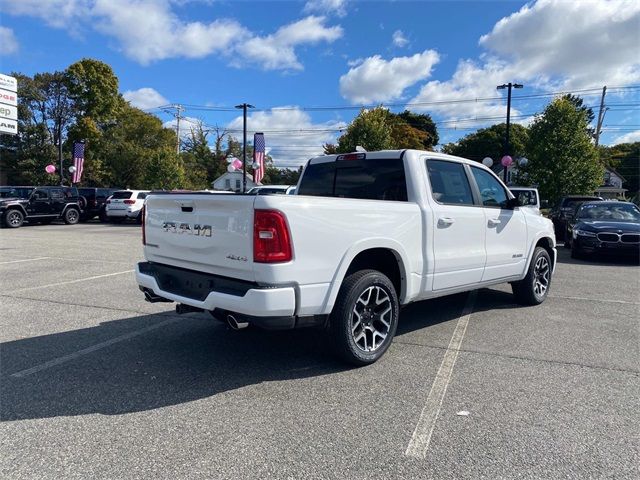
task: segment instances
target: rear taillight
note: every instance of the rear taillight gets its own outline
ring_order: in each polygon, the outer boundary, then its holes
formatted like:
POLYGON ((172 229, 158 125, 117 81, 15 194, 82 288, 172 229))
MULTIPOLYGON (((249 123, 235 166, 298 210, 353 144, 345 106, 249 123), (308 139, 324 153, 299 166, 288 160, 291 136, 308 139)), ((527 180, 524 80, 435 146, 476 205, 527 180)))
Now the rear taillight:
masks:
POLYGON ((290 236, 285 215, 282 212, 274 210, 256 210, 254 217, 254 262, 261 263, 276 263, 287 262, 292 259, 292 249, 290 236))
POLYGON ((127 199, 129 200, 124 200, 124 202, 123 203, 127 205, 131 205, 135 204, 135 200, 127 199))
POLYGON ((141 220, 142 240, 142 244, 146 246, 146 236, 145 225, 146 207, 143 205, 141 212, 141 220))

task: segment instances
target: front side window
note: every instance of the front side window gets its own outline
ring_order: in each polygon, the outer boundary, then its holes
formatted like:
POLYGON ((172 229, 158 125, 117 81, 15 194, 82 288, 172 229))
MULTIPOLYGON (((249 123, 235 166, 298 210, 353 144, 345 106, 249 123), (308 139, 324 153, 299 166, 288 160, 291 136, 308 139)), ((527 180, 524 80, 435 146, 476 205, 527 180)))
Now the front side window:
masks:
POLYGON ((473 205, 473 198, 470 185, 462 163, 437 160, 427 160, 427 166, 433 199, 442 204, 463 205, 473 205))
POLYGON ((33 199, 40 200, 47 200, 49 197, 47 191, 43 190, 35 190, 33 194, 33 199))
POLYGON ((483 206, 488 207, 495 207, 504 208, 507 204, 508 196, 503 186, 491 173, 475 167, 472 167, 471 169, 479 189, 483 206))

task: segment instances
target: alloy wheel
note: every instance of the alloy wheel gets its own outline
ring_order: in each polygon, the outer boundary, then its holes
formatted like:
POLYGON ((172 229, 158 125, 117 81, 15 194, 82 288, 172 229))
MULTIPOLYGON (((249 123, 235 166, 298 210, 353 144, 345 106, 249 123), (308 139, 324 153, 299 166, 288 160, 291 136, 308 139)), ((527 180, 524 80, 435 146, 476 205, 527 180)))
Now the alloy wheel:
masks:
POLYGON ((389 333, 391 327, 392 305, 390 296, 384 289, 378 286, 370 286, 362 293, 356 302, 352 311, 351 320, 351 334, 354 342, 359 349, 365 352, 374 352, 383 344, 389 333))
POLYGON ((539 297, 543 297, 546 293, 549 285, 550 277, 550 265, 548 260, 544 256, 540 256, 536 261, 534 268, 534 293, 539 297))

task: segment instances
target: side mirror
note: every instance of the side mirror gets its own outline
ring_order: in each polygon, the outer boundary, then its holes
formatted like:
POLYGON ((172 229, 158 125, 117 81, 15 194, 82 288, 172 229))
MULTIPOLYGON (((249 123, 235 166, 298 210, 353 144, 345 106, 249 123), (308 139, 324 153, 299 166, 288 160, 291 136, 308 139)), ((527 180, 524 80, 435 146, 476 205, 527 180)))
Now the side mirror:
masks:
POLYGON ((521 204, 518 198, 516 197, 515 197, 507 200, 505 208, 508 209, 512 210, 516 208, 517 207, 521 206, 521 204))

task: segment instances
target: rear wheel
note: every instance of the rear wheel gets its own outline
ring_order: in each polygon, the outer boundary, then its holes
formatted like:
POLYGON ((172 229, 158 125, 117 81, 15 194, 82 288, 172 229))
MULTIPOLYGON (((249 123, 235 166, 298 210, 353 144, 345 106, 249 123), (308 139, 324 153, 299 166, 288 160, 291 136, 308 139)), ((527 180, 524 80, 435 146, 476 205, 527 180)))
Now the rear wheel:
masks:
POLYGON ((330 330, 334 346, 339 356, 349 363, 360 366, 375 363, 385 352, 391 343, 396 331, 399 315, 399 304, 395 288, 389 279, 383 273, 373 270, 362 270, 348 276, 344 281, 337 298, 330 320, 330 330))
POLYGON ((24 221, 24 214, 19 210, 14 209, 8 210, 5 214, 4 221, 5 225, 10 228, 18 228, 22 226, 24 221))
POLYGON ((543 247, 536 247, 527 274, 523 280, 512 283, 512 291, 518 303, 525 305, 536 305, 540 304, 545 300, 548 293, 551 282, 552 270, 552 263, 548 252, 543 247))
POLYGON ((75 208, 68 208, 65 212, 63 216, 63 219, 66 224, 76 224, 79 222, 80 216, 80 212, 75 208))

